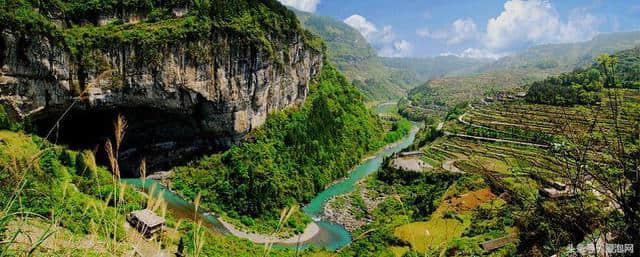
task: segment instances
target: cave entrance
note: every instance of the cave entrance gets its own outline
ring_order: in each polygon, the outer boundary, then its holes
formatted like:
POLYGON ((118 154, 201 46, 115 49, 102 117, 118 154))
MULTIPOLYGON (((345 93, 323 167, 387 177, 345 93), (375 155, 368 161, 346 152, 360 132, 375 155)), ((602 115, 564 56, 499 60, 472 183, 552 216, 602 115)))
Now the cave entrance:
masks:
MULTIPOLYGON (((108 165, 104 145, 107 139, 114 139, 114 122, 119 114, 124 115, 128 125, 119 154, 119 160, 122 178, 139 177, 139 165, 141 160, 145 159, 147 163, 147 175, 157 171, 168 170, 177 165, 182 165, 202 155, 221 151, 226 148, 217 137, 209 135, 202 130, 194 117, 148 108, 134 108, 120 109, 114 110, 78 110, 69 112, 61 122, 59 128, 54 130, 48 139, 52 142, 59 144, 66 145, 75 150, 92 150, 96 152, 96 159, 100 165, 108 165)), ((44 136, 55 124, 60 115, 47 115, 47 117, 38 119, 34 121, 40 135, 44 136)))

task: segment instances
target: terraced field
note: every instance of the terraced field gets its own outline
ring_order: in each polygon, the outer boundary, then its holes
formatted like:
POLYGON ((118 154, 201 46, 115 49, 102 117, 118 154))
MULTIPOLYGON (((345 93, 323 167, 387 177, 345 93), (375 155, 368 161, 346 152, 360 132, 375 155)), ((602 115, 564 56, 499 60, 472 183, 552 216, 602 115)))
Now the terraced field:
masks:
MULTIPOLYGON (((610 102, 605 98, 600 106, 587 106, 563 107, 529 104, 519 100, 490 103, 483 102, 470 105, 466 112, 457 119, 447 122, 443 128, 444 136, 419 149, 422 153, 421 160, 432 166, 431 172, 462 173, 471 178, 478 178, 483 182, 478 186, 461 185, 459 191, 449 192, 443 197, 443 202, 427 221, 410 223, 396 228, 395 234, 400 238, 409 242, 415 251, 437 253, 448 251, 466 249, 463 242, 469 242, 478 253, 489 254, 477 248, 483 240, 491 240, 513 233, 517 233, 517 228, 508 226, 493 232, 475 233, 472 224, 479 211, 473 208, 462 210, 448 208, 451 198, 464 204, 468 201, 464 196, 486 190, 496 195, 501 204, 513 205, 513 200, 535 202, 558 201, 540 193, 542 189, 549 189, 559 185, 572 183, 567 178, 568 169, 563 140, 577 140, 587 134, 597 134, 602 136, 596 137, 589 137, 593 144, 590 148, 571 150, 584 152, 584 157, 590 159, 596 165, 608 165, 615 161, 605 143, 617 131, 624 133, 639 133, 640 112, 625 112, 613 113, 609 107, 610 102), (455 213, 448 214, 458 218, 447 221, 443 216, 445 212, 444 208, 455 213), (450 229, 446 237, 437 234, 446 227, 450 229)), ((637 104, 638 92, 625 92, 623 104, 637 104)), ((603 200, 602 206, 611 206, 610 202, 603 200)), ((487 200, 482 204, 494 204, 495 201, 487 200)), ((600 195, 599 199, 605 199, 594 189, 593 194, 600 195)), ((404 253, 407 249, 398 249, 397 253, 404 253)))

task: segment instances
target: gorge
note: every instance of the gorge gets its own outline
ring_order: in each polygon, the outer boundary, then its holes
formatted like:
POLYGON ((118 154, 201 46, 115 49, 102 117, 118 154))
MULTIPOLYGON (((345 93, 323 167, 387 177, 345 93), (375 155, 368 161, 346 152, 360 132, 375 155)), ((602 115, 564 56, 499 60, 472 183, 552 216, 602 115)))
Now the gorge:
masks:
POLYGON ((119 112, 129 120, 128 138, 122 156, 128 170, 135 170, 141 158, 147 158, 152 168, 165 169, 194 155, 227 148, 243 139, 250 131, 261 126, 269 113, 298 105, 305 101, 310 80, 322 67, 322 53, 308 46, 301 35, 297 35, 288 42, 282 42, 282 51, 272 53, 233 34, 216 33, 198 42, 181 42, 163 45, 161 52, 149 61, 143 61, 148 52, 132 44, 103 50, 90 50, 91 60, 88 64, 77 62, 73 55, 44 38, 27 39, 17 33, 3 32, 2 40, 7 46, 3 59, 0 81, 0 93, 3 101, 13 108, 14 116, 31 119, 43 137, 52 131, 57 142, 78 148, 90 148, 103 143, 105 138, 111 135, 111 122, 119 112), (58 125, 54 131, 49 130, 58 125))

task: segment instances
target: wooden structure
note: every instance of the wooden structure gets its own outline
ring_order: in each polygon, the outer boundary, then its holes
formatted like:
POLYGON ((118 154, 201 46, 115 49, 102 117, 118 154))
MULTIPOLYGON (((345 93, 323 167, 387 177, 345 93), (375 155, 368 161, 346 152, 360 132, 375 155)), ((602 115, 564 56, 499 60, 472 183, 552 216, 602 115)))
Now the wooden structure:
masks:
POLYGON ((146 209, 132 212, 127 216, 127 220, 130 224, 133 227, 147 238, 151 238, 155 234, 162 231, 165 221, 165 219, 159 216, 150 210, 146 209))
POLYGON ((502 247, 510 243, 514 242, 518 240, 518 238, 517 234, 512 234, 507 236, 488 241, 486 241, 480 244, 483 250, 487 251, 491 251, 502 247))

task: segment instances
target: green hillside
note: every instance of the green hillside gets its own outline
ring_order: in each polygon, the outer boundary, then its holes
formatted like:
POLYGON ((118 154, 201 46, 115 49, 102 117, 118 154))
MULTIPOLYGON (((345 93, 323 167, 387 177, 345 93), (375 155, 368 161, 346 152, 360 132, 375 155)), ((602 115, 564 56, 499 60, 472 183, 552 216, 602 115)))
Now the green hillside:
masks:
POLYGON ((0 27, 0 31, 14 34, 25 44, 35 38, 42 37, 59 46, 72 55, 74 63, 88 70, 99 69, 103 66, 96 56, 108 51, 125 47, 131 47, 144 53, 142 62, 154 61, 170 45, 177 42, 188 42, 206 39, 216 30, 244 36, 250 42, 265 49, 274 60, 282 64, 281 56, 275 53, 284 48, 282 43, 291 41, 293 35, 302 33, 304 42, 320 52, 322 43, 302 29, 294 14, 275 0, 249 1, 245 0, 231 1, 214 0, 190 1, 177 0, 169 1, 156 1, 138 0, 126 1, 119 4, 109 0, 81 1, 62 0, 58 1, 6 0, 0 2, 0 21, 4 26, 0 27), (175 9, 189 10, 183 17, 177 17, 171 12, 175 9), (135 22, 125 22, 142 18, 147 17, 135 22))
POLYGON ((636 48, 619 52, 611 56, 605 55, 598 58, 598 62, 589 67, 578 69, 572 72, 550 77, 544 80, 535 82, 528 86, 528 92, 527 99, 533 103, 564 106, 571 106, 576 104, 593 105, 601 101, 604 93, 604 88, 617 88, 640 89, 640 46, 636 48), (615 81, 610 81, 603 78, 610 74, 615 74, 615 81))
MULTIPOLYGON (((522 91, 521 87, 536 81, 565 72, 569 72, 577 68, 591 65, 595 57, 603 53, 611 53, 632 48, 640 43, 640 32, 622 32, 600 35, 589 41, 577 43, 544 45, 533 47, 522 53, 502 58, 492 63, 477 68, 472 75, 458 76, 448 76, 432 79, 408 93, 408 98, 414 105, 433 110, 433 104, 429 99, 425 100, 423 92, 434 89, 440 97, 442 102, 447 102, 446 107, 451 107, 458 103, 470 100, 476 100, 484 96, 493 94, 498 91, 505 90, 522 91)), ((408 110, 406 103, 404 113, 425 113, 418 110, 408 110)), ((621 58, 621 62, 632 62, 625 58, 621 58)), ((631 69, 635 66, 629 65, 625 68, 631 69)))
POLYGON ((478 72, 487 72, 506 71, 522 69, 530 72, 541 73, 558 73, 570 71, 576 67, 588 65, 599 55, 605 53, 610 54, 620 50, 629 49, 640 44, 640 32, 619 32, 599 35, 589 41, 576 43, 542 45, 533 47, 519 54, 502 58, 495 62, 478 69, 478 72))
MULTIPOLYGON (((311 87, 310 95, 303 107, 299 110, 291 110, 270 115, 264 127, 253 132, 254 142, 249 142, 238 145, 223 153, 207 157, 193 165, 175 168, 176 173, 172 181, 174 188, 189 199, 195 199, 201 192, 203 207, 227 215, 231 218, 240 218, 246 226, 256 225, 252 219, 265 220, 271 222, 278 219, 280 210, 293 204, 301 204, 310 200, 313 195, 335 180, 341 177, 366 154, 375 150, 383 145, 382 128, 380 120, 364 107, 362 94, 354 87, 334 68, 327 64, 311 87)), ((275 229, 275 225, 267 224, 263 229, 275 229)))
POLYGON ((482 64, 486 64, 488 60, 455 57, 451 56, 428 58, 389 58, 379 57, 374 49, 359 32, 341 21, 336 20, 330 17, 317 16, 312 14, 295 10, 296 13, 304 28, 318 35, 326 41, 328 58, 355 86, 363 92, 369 101, 377 101, 397 99, 405 96, 410 89, 425 82, 429 79, 447 74, 451 72, 470 71, 478 67, 482 64))
POLYGON ((401 97, 406 94, 407 90, 419 84, 417 79, 395 71, 385 67, 375 51, 360 33, 343 22, 327 17, 317 16, 310 13, 303 12, 295 10, 296 13, 304 28, 318 35, 326 41, 327 45, 327 54, 330 61, 359 89, 365 94, 368 100, 387 100, 401 97))

